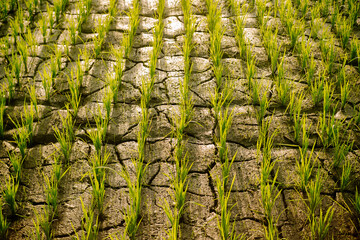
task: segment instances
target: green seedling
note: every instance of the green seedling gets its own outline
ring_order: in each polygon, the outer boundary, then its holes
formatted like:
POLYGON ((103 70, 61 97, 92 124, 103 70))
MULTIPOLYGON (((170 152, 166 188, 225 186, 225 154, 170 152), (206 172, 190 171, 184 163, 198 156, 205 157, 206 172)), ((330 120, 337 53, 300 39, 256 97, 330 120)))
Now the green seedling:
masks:
POLYGON ((341 143, 339 138, 336 138, 334 141, 334 154, 332 167, 334 168, 338 168, 346 159, 347 154, 351 151, 353 146, 353 142, 346 141, 341 143))
POLYGON ((50 7, 48 3, 47 4, 47 11, 48 17, 47 22, 49 23, 50 33, 51 34, 52 34, 53 28, 55 21, 53 13, 54 11, 54 7, 50 7))
POLYGON ((282 106, 286 106, 289 102, 290 98, 290 94, 289 93, 291 89, 291 84, 285 79, 284 74, 285 76, 284 61, 284 57, 286 56, 283 56, 282 60, 278 64, 277 69, 276 84, 276 88, 279 98, 280 102, 282 106))
POLYGON ((324 87, 325 83, 326 71, 323 71, 323 73, 319 75, 320 76, 316 78, 315 81, 311 82, 310 87, 312 98, 314 105, 317 106, 323 100, 324 94, 324 87))
MULTIPOLYGON (((246 20, 246 16, 242 16, 238 15, 235 19, 235 37, 239 50, 240 56, 244 61, 246 58, 247 52, 248 50, 248 46, 247 48, 248 43, 245 37, 244 30, 246 20)), ((236 11, 239 12, 240 12, 241 6, 240 8, 240 4, 237 4, 236 11)))
POLYGON ((353 203, 354 207, 357 212, 357 214, 360 214, 360 193, 359 195, 358 190, 356 186, 355 197, 353 203))
POLYGON ((55 15, 55 19, 56 23, 59 23, 60 17, 60 15, 65 13, 66 8, 69 2, 69 0, 54 0, 53 2, 55 15))
POLYGON ((5 127, 4 124, 4 116, 6 108, 5 106, 6 102, 5 89, 3 85, 0 90, 0 139, 3 139, 5 127))
POLYGON ((346 189, 350 182, 351 181, 352 165, 349 160, 345 160, 345 163, 342 168, 342 173, 340 179, 340 190, 342 191, 346 190, 346 189))
POLYGON ((81 235, 76 231, 72 223, 71 224, 73 229, 75 233, 75 239, 79 240, 82 239, 90 239, 88 240, 97 239, 98 234, 100 226, 99 225, 99 217, 95 214, 94 210, 91 205, 87 210, 81 196, 80 199, 82 207, 83 215, 81 223, 81 235))
POLYGON ((136 35, 137 30, 140 20, 139 18, 140 14, 140 1, 138 0, 133 0, 133 4, 129 11, 128 15, 130 22, 130 27, 122 42, 123 48, 124 46, 124 58, 128 58, 130 54, 132 47, 135 35, 136 35))
MULTIPOLYGON (((21 84, 20 83, 20 79, 22 64, 21 58, 14 54, 13 53, 11 59, 10 63, 11 71, 14 75, 14 76, 17 81, 17 85, 21 84)), ((9 73, 8 75, 10 75, 9 73)), ((9 78, 8 79, 9 81, 9 78)))
POLYGON ((27 8, 29 15, 29 21, 33 21, 33 19, 36 13, 36 10, 39 4, 38 0, 27 0, 29 1, 25 1, 25 4, 27 8))
POLYGON ((324 113, 328 113, 330 109, 330 107, 332 103, 332 99, 334 90, 332 89, 332 85, 327 82, 325 82, 323 90, 323 111, 324 113))
POLYGON ((60 115, 59 114, 62 123, 62 127, 60 131, 58 127, 53 127, 54 133, 57 140, 60 144, 60 149, 66 162, 68 163, 69 161, 71 151, 72 147, 72 143, 75 139, 74 131, 74 127, 75 123, 71 114, 68 112, 66 117, 65 118, 60 115))
POLYGON ((18 208, 18 205, 16 201, 16 195, 18 190, 19 184, 15 182, 17 181, 11 176, 10 175, 7 181, 6 181, 4 190, 2 194, 3 197, 6 203, 9 207, 11 211, 11 215, 14 216, 15 216, 18 208))
POLYGON ((39 28, 41 33, 43 37, 43 42, 46 43, 47 33, 48 21, 47 17, 43 14, 42 14, 40 19, 39 19, 37 23, 37 27, 39 28))
POLYGON ((341 109, 344 109, 345 106, 349 97, 350 93, 350 83, 349 81, 345 79, 343 85, 342 83, 340 87, 341 93, 341 109))
POLYGON ((330 225, 332 221, 334 212, 334 208, 333 206, 329 208, 328 208, 324 217, 323 212, 321 208, 319 217, 316 217, 314 213, 313 215, 309 216, 310 227, 311 233, 314 239, 324 240, 330 228, 330 225))
POLYGON ((82 58, 84 62, 83 72, 86 73, 89 71, 90 67, 90 59, 91 55, 90 52, 87 47, 84 47, 84 49, 79 49, 79 53, 82 58))
MULTIPOLYGON (((251 91, 253 86, 254 78, 256 74, 256 61, 255 56, 250 57, 250 60, 247 61, 247 72, 246 76, 248 83, 248 87, 249 91, 251 91)), ((255 88, 257 87, 255 86, 254 86, 255 88)))
POLYGON ((78 21, 72 16, 67 19, 67 24, 68 24, 67 28, 70 34, 70 40, 72 45, 75 45, 78 37, 77 31, 78 27, 78 21))
POLYGON ((340 37, 342 49, 343 48, 345 49, 349 41, 352 29, 352 28, 351 22, 346 17, 342 17, 339 15, 340 16, 336 23, 335 28, 336 28, 337 36, 340 37))
POLYGON ((30 99, 35 108, 35 111, 38 116, 39 112, 37 104, 36 92, 35 83, 34 83, 29 87, 27 86, 28 91, 30 98, 30 99))
POLYGON ((289 36, 290 34, 291 48, 294 49, 295 49, 295 47, 301 34, 304 34, 304 30, 305 26, 304 22, 300 20, 299 21, 295 20, 294 22, 288 30, 289 36))
POLYGON ((22 165, 24 160, 25 159, 21 157, 13 152, 9 152, 8 155, 9 155, 9 159, 11 163, 13 169, 12 176, 16 184, 19 184, 22 176, 22 165))
POLYGON ((267 94, 266 92, 265 92, 260 95, 258 96, 259 102, 259 107, 256 112, 256 116, 258 124, 261 125, 262 122, 265 116, 265 115, 270 103, 270 99, 268 99, 267 94))
POLYGON ((48 101, 50 101, 50 98, 53 92, 53 85, 54 79, 53 79, 51 74, 47 67, 45 66, 43 70, 43 73, 40 72, 40 76, 42 80, 42 84, 45 91, 45 99, 48 101))
POLYGON ((89 137, 93 143, 97 154, 99 157, 101 154, 101 148, 105 140, 108 123, 106 120, 102 118, 102 114, 100 108, 98 108, 98 114, 94 114, 94 117, 93 115, 96 125, 96 130, 94 131, 90 131, 88 134, 89 137))
POLYGON ((310 182, 310 180, 315 163, 317 159, 317 156, 313 161, 312 157, 313 158, 315 144, 314 144, 309 154, 306 150, 307 148, 299 148, 300 152, 300 158, 296 163, 297 175, 298 173, 299 178, 298 185, 301 191, 305 192, 306 190, 307 192, 308 185, 310 182))
POLYGON ((24 35, 24 39, 27 44, 28 44, 29 52, 30 56, 35 56, 36 54, 36 47, 38 44, 38 43, 31 30, 32 29, 28 29, 26 34, 24 35))
POLYGON ((28 46, 26 42, 21 37, 17 42, 17 48, 19 52, 23 63, 25 68, 25 73, 27 73, 28 69, 27 64, 27 60, 29 52, 28 46))
POLYGON ((315 214, 315 211, 317 207, 318 207, 322 200, 320 195, 324 178, 319 169, 318 169, 317 173, 316 178, 315 180, 311 180, 309 184, 306 189, 307 198, 308 202, 309 215, 311 216, 315 214))
POLYGON ((109 17, 110 15, 111 19, 114 19, 116 17, 117 11, 117 1, 115 0, 110 0, 109 11, 109 17))
POLYGON ((74 75, 74 71, 72 69, 70 77, 68 75, 68 81, 70 93, 70 95, 67 95, 68 100, 70 105, 72 108, 73 109, 72 114, 74 118, 78 115, 77 114, 79 107, 81 98, 81 94, 80 92, 82 84, 82 80, 81 67, 80 68, 78 67, 76 71, 78 71, 76 73, 77 77, 75 79, 74 75))
POLYGON ((111 17, 109 16, 108 16, 104 19, 102 18, 98 18, 98 20, 97 24, 95 28, 97 35, 93 40, 94 42, 94 51, 95 57, 98 57, 101 51, 102 46, 105 39, 106 34, 109 30, 110 25, 111 21, 111 17))
POLYGON ((103 101, 105 108, 106 111, 105 120, 108 124, 110 120, 111 106, 111 101, 112 101, 114 97, 113 96, 114 94, 111 88, 106 87, 104 93, 103 97, 103 101))
POLYGON ((4 216, 2 212, 3 204, 2 200, 0 200, 0 237, 4 238, 5 240, 7 236, 7 231, 10 225, 11 224, 7 221, 6 216, 4 216))

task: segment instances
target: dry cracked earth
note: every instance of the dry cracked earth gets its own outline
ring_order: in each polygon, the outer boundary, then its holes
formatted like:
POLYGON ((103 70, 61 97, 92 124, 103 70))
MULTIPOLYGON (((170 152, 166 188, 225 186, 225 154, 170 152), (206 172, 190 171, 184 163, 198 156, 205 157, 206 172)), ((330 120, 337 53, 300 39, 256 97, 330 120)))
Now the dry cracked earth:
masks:
MULTIPOLYGON (((66 94, 69 90, 66 75, 81 55, 80 49, 91 48, 96 19, 107 15, 109 0, 93 0, 90 16, 83 26, 81 38, 75 46, 70 47, 70 56, 62 58, 62 73, 57 78, 54 86, 55 90, 50 102, 46 101, 40 75, 49 58, 50 51, 48 45, 54 43, 63 48, 62 41, 69 36, 64 23, 54 30, 51 38, 45 45, 39 31, 35 31, 39 44, 36 48, 36 56, 29 58, 29 72, 21 76, 21 84, 16 88, 15 99, 6 108, 4 140, 0 140, 0 189, 4 186, 11 171, 8 151, 19 151, 12 138, 15 128, 9 119, 19 117, 25 101, 30 102, 26 87, 35 80, 40 115, 35 120, 34 138, 23 165, 23 177, 16 197, 20 205, 19 217, 11 220, 8 238, 14 240, 29 239, 33 228, 34 210, 40 212, 45 203, 44 176, 50 174, 53 161, 52 156, 60 147, 54 135, 54 126, 61 125, 60 115, 65 116, 66 94)), ((180 91, 179 84, 184 74, 184 60, 181 48, 184 37, 183 13, 179 1, 167 0, 165 8, 163 46, 157 64, 157 76, 150 102, 151 128, 146 147, 146 160, 148 164, 142 194, 141 221, 136 239, 164 239, 170 226, 162 207, 165 199, 172 203, 169 193, 171 185, 169 177, 174 171, 173 153, 176 140, 173 136, 173 118, 179 111, 180 91)), ((209 52, 209 35, 206 18, 207 9, 204 1, 194 0, 191 5, 198 25, 194 37, 195 47, 191 53, 193 68, 190 84, 190 89, 194 104, 194 116, 186 131, 186 147, 192 167, 188 176, 189 185, 186 202, 186 209, 181 221, 182 239, 220 239, 217 223, 219 208, 215 179, 220 173, 215 140, 217 133, 214 116, 210 101, 215 84, 209 52)), ((129 204, 127 184, 119 173, 124 165, 132 170, 132 160, 137 158, 137 135, 139 130, 141 81, 149 76, 149 59, 153 35, 152 30, 157 20, 153 18, 158 4, 152 0, 141 0, 140 22, 130 57, 126 61, 122 87, 118 93, 118 102, 112 106, 111 118, 106 137, 106 147, 110 154, 106 183, 104 216, 101 222, 99 240, 124 232, 125 225, 123 211, 129 204)), ((234 117, 227 139, 230 156, 236 154, 231 173, 235 180, 230 196, 232 219, 237 233, 244 233, 248 239, 264 239, 264 228, 265 220, 260 198, 260 164, 255 151, 260 130, 256 118, 256 108, 251 103, 246 84, 246 62, 240 58, 234 35, 234 17, 224 1, 220 1, 222 5, 222 23, 226 31, 222 41, 224 74, 234 81, 235 88, 231 107, 234 111, 234 117)), ((119 12, 107 33, 102 52, 98 58, 90 60, 90 70, 85 75, 81 91, 81 102, 76 121, 76 138, 70 158, 70 168, 61 181, 59 192, 59 216, 53 221, 54 239, 72 239, 81 228, 82 212, 80 197, 86 206, 91 202, 91 184, 87 173, 90 169, 89 157, 96 151, 86 133, 95 126, 93 115, 100 106, 103 111, 104 77, 114 64, 114 58, 108 53, 111 45, 119 49, 124 32, 128 29, 129 19, 126 13, 131 5, 131 1, 118 0, 117 5, 119 12)), ((277 184, 281 192, 273 210, 280 238, 295 240, 310 238, 305 197, 297 188, 296 162, 299 158, 299 150, 294 138, 292 124, 284 108, 278 103, 269 61, 262 41, 255 8, 246 15, 245 36, 254 47, 252 51, 256 56, 257 79, 268 86, 267 93, 271 101, 265 119, 273 117, 270 130, 277 129, 272 156, 276 161, 273 173, 278 170, 277 184)), ((347 133, 354 142, 353 150, 347 155, 353 165, 350 186, 343 192, 339 190, 339 175, 330 168, 334 149, 323 149, 320 145, 315 148, 318 158, 313 173, 318 167, 326 177, 321 194, 323 210, 333 206, 335 211, 328 239, 359 239, 359 227, 358 216, 352 205, 356 188, 359 184, 360 172, 359 129, 348 129, 347 133)), ((299 92, 308 89, 295 52, 285 51, 286 78, 293 83, 293 91, 299 92)), ((307 93, 304 100, 303 111, 307 113, 310 127, 310 142, 320 141, 316 131, 317 121, 321 108, 313 106, 311 96, 307 93)), ((337 113, 337 117, 349 121, 357 112, 352 108, 359 104, 360 94, 355 86, 345 109, 337 113)), ((280 24, 278 39, 284 49, 289 49, 289 37, 280 24)), ((347 73, 354 83, 359 84, 359 74, 354 66, 349 65, 347 73)), ((2 56, 0 66, 0 81, 5 81, 4 69, 6 62, 2 56)), ((75 14, 75 1, 70 1, 65 16, 75 14)), ((9 30, 8 23, 1 23, 1 35, 5 36, 9 30)), ((320 58, 319 49, 314 49, 315 61, 320 58)), ((340 67, 342 62, 336 62, 335 69, 340 67)), ((46 12, 44 3, 39 10, 46 12)), ((337 46, 339 55, 343 54, 341 48, 337 46)), ((277 22, 278 18, 269 21, 277 22)))

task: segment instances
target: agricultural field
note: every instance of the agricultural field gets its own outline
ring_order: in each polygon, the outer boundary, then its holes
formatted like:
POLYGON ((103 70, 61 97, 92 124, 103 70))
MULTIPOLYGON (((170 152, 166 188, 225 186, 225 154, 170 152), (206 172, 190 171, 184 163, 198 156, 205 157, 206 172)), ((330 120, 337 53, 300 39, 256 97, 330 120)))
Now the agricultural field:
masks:
POLYGON ((237 239, 309 239, 318 240, 333 239, 360 240, 360 2, 356 0, 120 0, 0 0, 0 240, 136 239, 232 240, 237 239))

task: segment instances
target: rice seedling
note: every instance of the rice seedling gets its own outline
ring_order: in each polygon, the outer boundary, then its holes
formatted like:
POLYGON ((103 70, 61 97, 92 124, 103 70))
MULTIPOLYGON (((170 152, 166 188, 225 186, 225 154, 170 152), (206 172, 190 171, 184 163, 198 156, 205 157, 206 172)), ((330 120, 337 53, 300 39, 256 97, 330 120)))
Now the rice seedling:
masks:
POLYGON ((326 114, 324 113, 319 117, 318 126, 318 133, 321 140, 325 148, 336 145, 337 141, 339 141, 340 133, 340 128, 342 125, 342 121, 335 119, 335 114, 334 112, 329 114, 328 118, 326 118, 326 114))
POLYGON ((281 194, 281 190, 280 190, 275 186, 277 175, 278 172, 276 172, 272 183, 263 184, 260 186, 261 192, 261 201, 267 223, 265 229, 265 233, 266 239, 277 239, 278 233, 278 231, 276 227, 276 221, 272 215, 272 211, 275 205, 276 201, 280 195, 281 194))
POLYGON ((78 27, 78 22, 75 18, 74 16, 67 18, 67 28, 70 34, 70 40, 72 45, 75 45, 78 37, 77 31, 78 27))
MULTIPOLYGON (((256 75, 256 61, 255 56, 252 56, 247 62, 247 72, 246 76, 248 83, 248 89, 251 90, 252 90, 255 75, 256 75)), ((254 86, 255 88, 258 86, 254 86)))
POLYGON ((80 198, 80 199, 82 207, 83 215, 81 223, 82 233, 79 237, 79 235, 74 228, 73 224, 72 226, 74 231, 76 239, 90 239, 88 240, 97 239, 98 234, 100 226, 99 225, 99 219, 96 215, 91 205, 87 209, 81 197, 80 198))
POLYGON ((291 49, 295 49, 295 47, 298 42, 298 40, 301 34, 304 34, 304 30, 305 26, 304 22, 300 20, 294 20, 294 23, 288 28, 288 32, 290 36, 291 45, 291 49))
POLYGON ((265 16, 266 6, 266 1, 260 0, 256 0, 256 4, 257 14, 258 21, 260 26, 264 26, 265 25, 265 21, 266 21, 264 17, 265 16))
POLYGON ((330 228, 330 224, 331 224, 333 218, 334 210, 333 206, 329 208, 328 208, 324 217, 323 212, 321 208, 320 211, 319 217, 316 217, 313 213, 309 218, 311 234, 314 240, 315 239, 324 240, 330 228))
POLYGON ((6 21, 8 14, 9 8, 8 3, 9 2, 5 0, 1 0, 0 3, 0 20, 4 21, 2 20, 6 21))
POLYGON ((311 81, 310 87, 312 99, 315 106, 319 106, 317 105, 323 100, 324 94, 324 87, 325 83, 326 71, 323 71, 312 83, 311 81))
POLYGON ((352 165, 349 160, 345 160, 345 162, 342 168, 342 172, 340 178, 340 190, 343 191, 346 189, 350 182, 351 181, 352 165))
POLYGON ((16 86, 15 80, 10 71, 6 66, 4 69, 7 82, 7 87, 4 87, 3 85, 3 89, 7 90, 8 96, 9 103, 14 97, 15 93, 15 84, 16 86))
POLYGON ((258 96, 259 102, 259 107, 256 112, 256 118, 259 125, 261 125, 262 122, 265 116, 265 115, 270 103, 270 99, 268 99, 267 94, 266 92, 262 93, 260 97, 260 92, 258 96))
MULTIPOLYGON (((21 19, 18 17, 23 15, 19 14, 17 14, 14 19, 10 19, 10 30, 14 39, 14 43, 16 43, 17 38, 19 34, 21 34, 23 29, 21 27, 21 19)), ((23 10, 18 10, 21 11, 23 10)))
POLYGON ((89 12, 88 11, 85 3, 83 2, 85 1, 80 1, 76 3, 76 12, 78 12, 77 23, 76 25, 77 27, 76 31, 79 33, 81 33, 82 29, 82 25, 86 20, 88 16, 89 12))
POLYGON ((70 162, 69 161, 70 156, 72 147, 72 143, 75 139, 74 131, 74 127, 75 123, 71 114, 68 112, 66 117, 61 117, 63 116, 59 115, 62 123, 62 127, 60 130, 57 126, 53 127, 55 137, 60 144, 60 151, 61 151, 66 163, 70 162))
POLYGON ((36 13, 36 10, 39 4, 39 1, 37 0, 27 0, 29 1, 25 1, 25 4, 27 8, 29 15, 29 21, 33 21, 34 17, 36 13))
POLYGON ((67 79, 69 85, 70 95, 67 95, 68 100, 71 107, 73 111, 72 112, 73 117, 75 118, 77 114, 81 99, 81 92, 80 94, 82 84, 83 76, 82 72, 81 67, 78 66, 76 70, 76 79, 74 76, 74 71, 72 70, 70 74, 70 78, 69 75, 67 79))
POLYGON ((115 56, 116 60, 114 67, 115 76, 114 77, 109 73, 107 77, 107 82, 111 89, 113 93, 113 102, 116 103, 117 101, 117 94, 121 87, 122 80, 124 68, 124 61, 123 56, 124 58, 122 51, 114 48, 113 46, 111 50, 111 51, 114 56, 115 56))
POLYGON ((289 103, 290 97, 289 93, 291 89, 291 84, 285 79, 284 75, 285 75, 284 63, 285 53, 281 61, 277 65, 277 76, 275 77, 276 79, 276 88, 279 98, 280 102, 282 106, 286 106, 289 103))
POLYGON ((272 29, 271 31, 270 27, 267 27, 263 33, 263 43, 268 55, 269 61, 270 59, 272 73, 275 74, 278 62, 278 60, 280 56, 280 51, 281 45, 278 46, 277 39, 277 34, 278 30, 277 28, 273 34, 272 29))
POLYGON ((323 111, 325 114, 329 112, 331 104, 332 104, 332 99, 334 90, 332 89, 332 85, 327 82, 325 82, 323 90, 323 111))
POLYGON ((140 12, 140 1, 138 0, 133 0, 133 4, 128 13, 130 23, 130 27, 122 42, 122 44, 124 48, 124 58, 128 58, 130 54, 132 47, 134 39, 139 24, 140 18, 139 20, 140 12))
POLYGON ((58 190, 61 178, 62 179, 63 178, 67 171, 62 172, 62 166, 58 156, 54 156, 54 162, 52 171, 50 177, 44 174, 45 186, 46 201, 47 207, 46 206, 48 218, 47 216, 48 222, 50 222, 51 223, 54 218, 58 215, 58 206, 59 202, 58 195, 58 190))
POLYGON ((352 29, 351 23, 348 21, 346 17, 341 17, 340 15, 340 19, 337 19, 335 27, 336 29, 337 36, 340 37, 341 43, 342 48, 346 48, 347 44, 348 44, 352 29))
POLYGON ((324 178, 319 169, 318 168, 317 174, 315 180, 311 180, 306 189, 307 198, 308 204, 309 216, 311 216, 315 214, 315 211, 317 207, 318 207, 322 200, 320 195, 324 178))
POLYGON ((117 1, 115 0, 110 0, 109 9, 109 17, 110 15, 111 19, 114 19, 117 13, 117 5, 116 7, 117 1))
POLYGON ((28 144, 32 144, 33 128, 33 123, 34 115, 33 106, 31 103, 30 107, 30 111, 27 110, 26 105, 24 105, 24 112, 25 113, 21 114, 21 118, 20 122, 17 120, 13 120, 10 116, 10 120, 12 121, 16 128, 16 130, 13 134, 13 138, 19 149, 22 157, 24 160, 28 144))
POLYGON ((35 113, 38 115, 39 113, 37 103, 36 91, 35 82, 29 87, 27 86, 28 93, 30 97, 31 102, 35 109, 35 113))
POLYGON ((334 147, 334 154, 332 167, 334 168, 338 168, 346 159, 347 154, 351 151, 353 146, 353 142, 349 142, 349 140, 342 142, 341 142, 339 138, 335 138, 333 143, 334 147))
POLYGON ((109 16, 108 15, 105 19, 99 18, 96 26, 95 29, 97 36, 93 39, 94 43, 94 51, 95 57, 98 57, 101 51, 102 45, 105 39, 106 34, 109 30, 110 25, 111 21, 111 17, 109 16))
POLYGON ((48 3, 47 4, 47 9, 46 7, 48 16, 47 22, 49 23, 50 34, 52 34, 53 28, 55 21, 53 13, 54 11, 54 7, 50 7, 48 3))
MULTIPOLYGON (((319 18, 313 18, 313 16, 312 15, 312 19, 310 23, 311 37, 314 38, 322 39, 323 38, 322 35, 319 35, 320 31, 325 29, 325 22, 323 21, 319 18)), ((313 7, 312 14, 316 14, 316 8, 314 9, 313 7)))
POLYGON ((349 12, 349 18, 351 26, 353 26, 356 22, 358 18, 359 14, 360 7, 358 3, 355 2, 357 1, 351 0, 349 2, 348 0, 349 12))
POLYGON ((89 172, 90 179, 92 187, 92 212, 95 208, 98 210, 98 214, 100 217, 103 213, 103 206, 105 194, 105 183, 106 175, 105 168, 104 168, 107 164, 110 155, 105 148, 103 156, 102 154, 98 152, 93 156, 92 156, 90 164, 91 164, 91 172, 89 172))
POLYGON ((232 181, 228 191, 225 190, 224 181, 224 175, 222 180, 218 177, 216 181, 216 184, 219 196, 219 200, 221 208, 220 213, 220 219, 218 219, 218 228, 220 231, 220 238, 223 240, 233 239, 237 239, 238 237, 235 232, 235 223, 231 224, 230 222, 231 212, 231 206, 229 209, 228 204, 229 200, 231 191, 235 178, 234 177, 232 181))
POLYGON ((90 52, 86 46, 84 49, 79 49, 79 53, 82 58, 84 63, 83 64, 84 68, 83 66, 83 72, 86 73, 89 71, 90 67, 90 58, 91 56, 90 52))
POLYGON ((27 43, 21 37, 17 42, 17 48, 19 52, 24 66, 25 72, 26 73, 28 72, 28 68, 27 61, 29 51, 27 43))
POLYGON ((41 17, 36 24, 38 28, 39 28, 41 33, 43 37, 43 42, 46 43, 47 33, 48 21, 47 17, 43 14, 42 13, 41 17))
POLYGON ((357 186, 356 188, 355 195, 353 203, 354 207, 358 214, 360 214, 360 194, 358 192, 357 186))
POLYGON ((317 156, 313 161, 313 156, 314 152, 315 144, 314 144, 309 154, 307 151, 307 146, 303 146, 301 149, 299 146, 300 156, 300 160, 299 158, 297 162, 296 160, 296 170, 299 177, 298 184, 299 189, 304 192, 307 191, 308 185, 310 182, 310 180, 315 163, 317 160, 317 156))
POLYGON ((106 86, 103 97, 103 101, 105 108, 106 111, 105 120, 108 123, 110 121, 111 105, 111 101, 112 101, 114 97, 113 96, 114 94, 111 88, 107 88, 106 86))
POLYGON ((4 239, 6 239, 7 235, 7 231, 10 225, 11 224, 7 221, 6 216, 4 216, 2 212, 3 204, 2 199, 0 199, 0 237, 4 239))
POLYGON ((0 90, 0 139, 3 139, 5 127, 4 124, 4 116, 6 108, 5 106, 6 102, 5 89, 3 85, 0 90))
POLYGON ((9 38, 9 35, 5 35, 7 36, 0 38, 0 49, 1 53, 3 56, 7 56, 9 51, 9 49, 11 49, 9 38))
POLYGON ((302 17, 306 17, 305 16, 308 11, 309 5, 309 0, 304 0, 302 1, 298 1, 300 2, 299 5, 298 9, 299 7, 301 14, 302 17))
POLYGON ((45 99, 48 101, 50 101, 50 98, 53 92, 53 89, 54 79, 53 79, 51 74, 49 70, 48 72, 48 68, 46 65, 43 70, 43 73, 40 72, 40 76, 42 80, 42 84, 45 91, 45 99))
POLYGON ((28 44, 29 54, 31 56, 35 56, 36 54, 36 47, 38 44, 36 38, 35 38, 33 33, 32 33, 31 29, 28 29, 26 34, 24 35, 24 39, 27 44, 28 44))
POLYGON ((101 154, 101 148, 105 140, 108 123, 107 119, 103 119, 102 116, 102 114, 100 108, 98 108, 98 113, 93 115, 96 125, 96 130, 94 131, 90 131, 88 134, 88 136, 93 143, 94 146, 97 154, 99 157, 101 154))
POLYGON ((320 13, 323 15, 321 16, 327 17, 329 14, 329 9, 331 6, 332 1, 330 0, 320 0, 322 1, 318 2, 318 4, 320 7, 320 13))
POLYGON ((20 183, 16 183, 16 181, 13 176, 9 176, 5 183, 5 187, 3 191, 2 195, 7 205, 9 206, 11 213, 12 216, 15 216, 18 208, 18 205, 16 201, 16 195, 18 190, 19 184, 20 183))
POLYGON ((336 57, 335 46, 333 37, 331 37, 328 41, 326 40, 321 40, 320 43, 320 48, 322 52, 323 63, 324 61, 326 68, 326 70, 330 73, 331 73, 336 57))
MULTIPOLYGON (((131 180, 127 169, 124 168, 121 172, 122 177, 124 178, 127 184, 129 191, 129 195, 130 203, 128 207, 126 208, 124 216, 125 224, 124 238, 126 238, 126 234, 130 239, 134 239, 141 220, 140 218, 139 220, 140 214, 141 194, 143 177, 147 168, 147 164, 144 165, 144 163, 140 158, 137 160, 132 158, 132 162, 135 167, 136 182, 131 180)), ((142 159, 144 159, 144 149, 143 147, 138 150, 140 150, 139 155, 141 154, 142 159)), ((138 140, 140 138, 141 132, 138 136, 138 140)))
MULTIPOLYGON (((12 55, 10 63, 11 72, 13 73, 15 78, 17 81, 17 85, 19 85, 20 81, 21 70, 22 68, 22 63, 21 58, 17 57, 17 55, 13 54, 12 55)), ((13 77, 9 77, 11 74, 12 73, 8 74, 8 80, 12 81, 12 85, 14 83, 13 79, 10 79, 13 77)))
POLYGON ((350 94, 350 82, 346 79, 345 78, 343 85, 342 83, 340 87, 341 93, 341 109, 344 109, 345 105, 346 104, 350 94))
POLYGON ((59 23, 60 18, 60 14, 64 14, 67 6, 69 2, 69 0, 55 0, 53 1, 55 16, 55 22, 58 23, 59 23))
POLYGON ((33 231, 29 234, 31 234, 31 238, 36 240, 40 240, 44 239, 44 235, 41 229, 41 218, 36 210, 34 208, 34 211, 36 222, 33 218, 32 221, 34 226, 33 231))
POLYGON ((248 43, 245 37, 244 30, 246 20, 246 16, 247 8, 243 7, 246 5, 235 4, 237 5, 234 7, 239 14, 241 12, 246 15, 240 16, 241 15, 236 16, 235 21, 235 37, 239 51, 240 57, 244 60, 245 60, 249 50, 248 47, 248 43))

